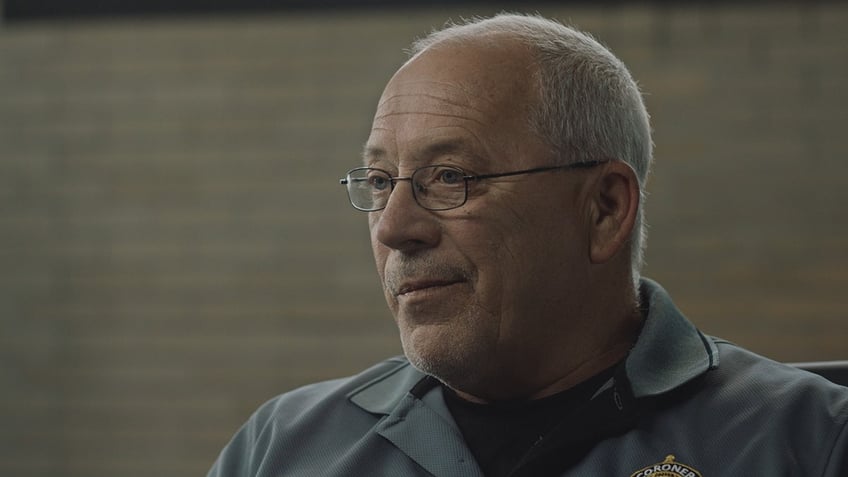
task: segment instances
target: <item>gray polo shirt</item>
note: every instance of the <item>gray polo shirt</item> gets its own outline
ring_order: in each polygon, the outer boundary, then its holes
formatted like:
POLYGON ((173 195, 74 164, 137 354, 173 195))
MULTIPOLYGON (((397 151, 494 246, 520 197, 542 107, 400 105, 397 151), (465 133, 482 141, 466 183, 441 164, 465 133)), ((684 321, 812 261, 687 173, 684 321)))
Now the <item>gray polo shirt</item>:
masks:
MULTIPOLYGON (((848 390, 817 376, 764 358, 720 339, 702 335, 677 309, 666 292, 654 282, 642 280, 641 294, 648 311, 644 328, 619 373, 596 392, 592 400, 608 400, 620 410, 624 428, 598 438, 583 458, 557 475, 570 476, 692 477, 739 476, 813 476, 848 477, 848 390)), ((389 359, 353 377, 314 384, 278 396, 261 407, 236 434, 210 470, 208 476, 417 476, 462 477, 483 476, 444 402, 441 386, 420 386, 426 377, 401 357, 389 359)), ((599 429, 611 423, 597 422, 599 429)), ((614 411, 607 419, 617 420, 614 411)))

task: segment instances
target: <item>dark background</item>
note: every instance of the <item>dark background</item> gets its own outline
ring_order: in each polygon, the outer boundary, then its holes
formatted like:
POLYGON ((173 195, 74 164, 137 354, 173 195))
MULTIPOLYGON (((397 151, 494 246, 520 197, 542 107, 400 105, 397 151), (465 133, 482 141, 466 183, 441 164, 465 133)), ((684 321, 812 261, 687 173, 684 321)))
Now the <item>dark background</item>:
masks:
MULTIPOLYGON (((53 19, 112 18, 124 16, 176 15, 193 14, 274 13, 291 12, 301 10, 324 11, 330 9, 338 10, 389 9, 398 10, 404 8, 450 8, 459 5, 464 8, 488 5, 489 10, 496 11, 498 6, 507 10, 521 9, 521 3, 511 2, 495 2, 483 0, 271 0, 45 0, 5 0, 3 11, 6 18, 13 21, 40 19, 53 19)), ((755 5, 765 8, 772 7, 799 6, 813 8, 826 3, 837 3, 839 0, 784 0, 776 2, 772 0, 703 0, 697 1, 663 0, 641 1, 629 0, 538 0, 532 3, 532 7, 554 5, 575 7, 595 5, 609 6, 646 5, 659 6, 676 4, 709 6, 724 3, 755 5)))

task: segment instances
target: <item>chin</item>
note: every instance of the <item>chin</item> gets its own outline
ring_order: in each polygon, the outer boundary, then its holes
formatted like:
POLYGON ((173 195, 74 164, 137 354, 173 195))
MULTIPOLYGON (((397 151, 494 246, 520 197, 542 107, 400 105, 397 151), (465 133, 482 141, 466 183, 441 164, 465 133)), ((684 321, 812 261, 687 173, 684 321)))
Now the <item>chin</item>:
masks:
POLYGON ((460 334, 450 330, 444 330, 440 333, 434 333, 419 329, 410 333, 402 335, 401 339, 405 356, 415 368, 438 379, 452 388, 462 390, 476 389, 479 385, 478 381, 484 376, 485 363, 491 363, 491 353, 487 353, 481 343, 473 340, 464 339, 460 334))

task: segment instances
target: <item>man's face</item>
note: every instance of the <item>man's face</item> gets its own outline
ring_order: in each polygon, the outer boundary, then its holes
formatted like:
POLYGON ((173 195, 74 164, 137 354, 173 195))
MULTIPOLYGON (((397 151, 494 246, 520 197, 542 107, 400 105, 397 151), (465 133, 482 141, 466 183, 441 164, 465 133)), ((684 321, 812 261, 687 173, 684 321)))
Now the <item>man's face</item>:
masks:
MULTIPOLYGON (((584 172, 550 172, 469 182, 467 203, 458 209, 429 212, 415 203, 409 181, 398 181, 384 210, 368 213, 372 246, 386 299, 399 327, 404 351, 414 365, 467 393, 496 398, 500 387, 517 390, 556 363, 545 362, 553 347, 569 346, 562 336, 579 335, 581 323, 570 316, 580 316, 580 297, 589 263, 585 216, 581 209, 584 172)), ((471 175, 503 172, 555 164, 556 156, 528 129, 528 105, 535 101, 533 73, 528 51, 517 45, 495 50, 466 45, 461 47, 445 46, 429 50, 402 68, 392 79, 381 97, 366 148, 366 164, 406 178, 418 167, 435 164, 455 165, 471 175)))

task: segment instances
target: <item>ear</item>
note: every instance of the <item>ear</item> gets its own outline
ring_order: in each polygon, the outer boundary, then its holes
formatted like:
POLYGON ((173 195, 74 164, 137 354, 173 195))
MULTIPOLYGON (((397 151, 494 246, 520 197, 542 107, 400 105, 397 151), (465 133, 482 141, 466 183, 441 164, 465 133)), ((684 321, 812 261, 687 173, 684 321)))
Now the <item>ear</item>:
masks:
POLYGON ((592 222, 590 226, 590 258, 592 263, 598 264, 605 263, 613 257, 623 248, 630 238, 636 220, 640 196, 638 180, 632 168, 622 161, 612 161, 601 166, 602 171, 592 191, 592 222))

